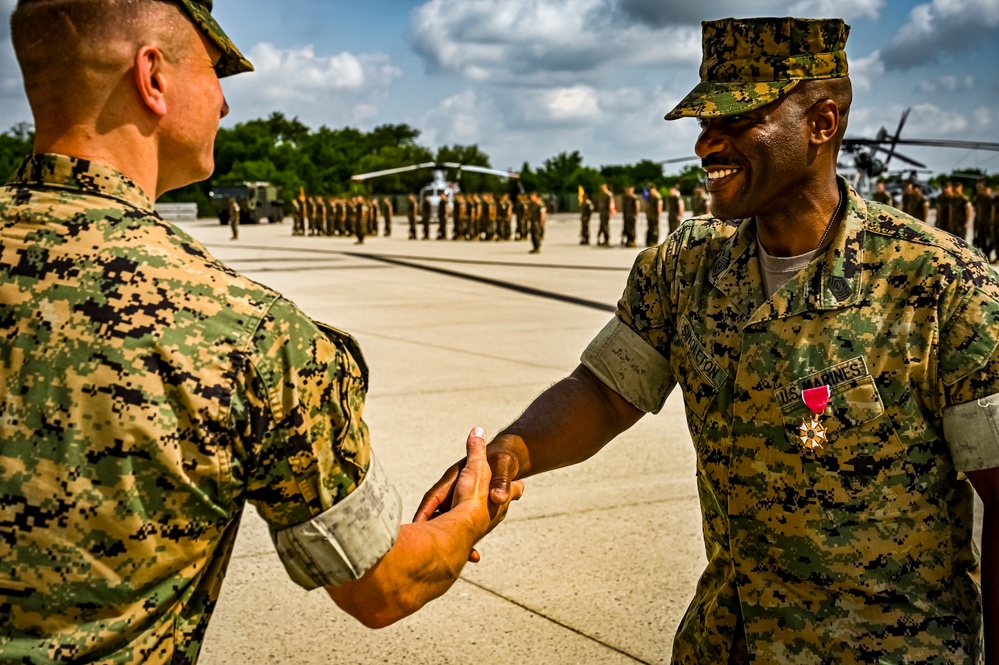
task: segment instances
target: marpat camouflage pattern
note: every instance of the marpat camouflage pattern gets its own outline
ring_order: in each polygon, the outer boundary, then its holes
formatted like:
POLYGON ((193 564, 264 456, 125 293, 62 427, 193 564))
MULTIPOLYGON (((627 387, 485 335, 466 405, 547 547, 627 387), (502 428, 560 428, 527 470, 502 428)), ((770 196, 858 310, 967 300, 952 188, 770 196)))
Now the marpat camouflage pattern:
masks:
MULTIPOLYGON (((695 450, 707 565, 674 642, 674 663, 727 663, 741 612, 751 663, 981 663, 982 617, 978 554, 972 540, 972 487, 956 467, 942 429, 944 409, 999 393, 999 286, 994 271, 976 250, 889 207, 864 201, 842 180, 848 199, 844 219, 829 249, 766 300, 760 274, 754 221, 689 220, 660 247, 640 253, 618 308, 617 319, 663 357, 669 369, 657 377, 636 378, 650 389, 634 388, 636 406, 651 392, 659 395, 658 411, 668 389, 679 382, 695 450), (801 398, 803 388, 829 385, 831 399, 821 418, 829 440, 814 451, 803 445, 796 430, 811 413, 801 398)), ((627 386, 629 350, 605 339, 589 346, 582 359, 608 386, 627 386)))
POLYGON ((671 120, 683 117, 711 118, 738 114, 772 103, 789 92, 802 80, 848 77, 848 66, 845 47, 850 28, 840 19, 802 19, 788 18, 726 19, 702 22, 703 55, 700 70, 700 83, 664 118, 671 120))
POLYGON ((249 499, 274 531, 311 520, 349 494, 361 481, 371 460, 366 426, 362 419, 368 371, 351 337, 313 322, 284 298, 219 264, 200 244, 156 215, 148 195, 112 168, 64 156, 38 155, 28 159, 0 193, 0 555, 0 662, 194 663, 226 569, 243 506, 249 499))

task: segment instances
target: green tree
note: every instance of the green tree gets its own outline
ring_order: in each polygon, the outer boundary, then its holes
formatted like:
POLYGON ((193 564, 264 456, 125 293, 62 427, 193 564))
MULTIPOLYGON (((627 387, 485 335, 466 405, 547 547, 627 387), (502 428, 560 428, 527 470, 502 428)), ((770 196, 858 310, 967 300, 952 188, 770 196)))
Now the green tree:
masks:
MULTIPOLYGON (((479 193, 490 192, 496 194, 506 191, 507 187, 502 177, 462 170, 458 173, 449 168, 447 176, 460 182, 461 191, 473 193, 479 193)), ((436 161, 440 163, 446 162, 488 168, 492 168, 489 157, 475 144, 465 146, 457 144, 453 146, 442 146, 437 150, 436 161)))
MULTIPOLYGON (((433 162, 432 154, 427 148, 410 143, 386 146, 375 153, 362 157, 357 167, 359 173, 367 173, 433 162)), ((375 194, 396 194, 416 192, 428 182, 430 174, 428 169, 419 169, 391 175, 383 176, 364 181, 362 191, 375 194)))
POLYGON ((528 162, 524 162, 520 170, 520 175, 519 182, 521 190, 528 193, 533 192, 541 192, 543 188, 539 178, 531 169, 528 162))
POLYGON ((568 192, 571 188, 570 180, 573 176, 583 165, 583 159, 578 150, 571 153, 563 152, 545 161, 542 167, 538 171, 538 177, 543 188, 547 191, 560 194, 568 192))
POLYGON ((699 165, 690 164, 683 167, 678 175, 668 179, 670 185, 674 185, 678 187, 683 195, 690 195, 695 187, 702 185, 704 181, 705 174, 699 165))
POLYGON ((34 139, 33 129, 30 123, 23 122, 15 125, 7 132, 0 134, 0 175, 5 181, 20 165, 26 156, 31 153, 34 139))

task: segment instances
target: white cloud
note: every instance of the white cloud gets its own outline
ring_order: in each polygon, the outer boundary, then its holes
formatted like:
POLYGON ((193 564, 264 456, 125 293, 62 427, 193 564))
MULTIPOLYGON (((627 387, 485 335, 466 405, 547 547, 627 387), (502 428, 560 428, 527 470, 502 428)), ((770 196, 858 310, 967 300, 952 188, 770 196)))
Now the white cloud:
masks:
POLYGON ((975 77, 970 75, 962 77, 951 75, 943 75, 934 80, 923 80, 918 83, 917 90, 922 93, 933 94, 940 92, 955 93, 965 91, 974 91, 977 87, 977 83, 975 77))
POLYGON ((318 55, 312 44, 284 50, 268 43, 260 43, 248 50, 247 54, 256 71, 223 80, 223 86, 234 115, 227 123, 257 117, 265 117, 275 110, 299 117, 309 126, 325 124, 335 126, 350 123, 362 123, 378 115, 376 101, 383 97, 393 82, 402 76, 402 71, 392 63, 388 56, 380 53, 360 54, 345 52, 329 56, 318 55))
POLYGON ((985 129, 994 127, 999 118, 995 109, 987 107, 980 107, 975 109, 972 115, 974 124, 979 128, 985 129))
POLYGON ((783 15, 787 13, 788 0, 757 0, 751 4, 738 0, 701 0, 697 2, 672 2, 661 0, 619 0, 620 9, 625 15, 633 20, 655 27, 682 24, 698 26, 702 20, 710 20, 732 16, 754 16, 783 15))
POLYGON ((904 70, 924 64, 938 61, 943 54, 968 51, 982 43, 994 43, 999 36, 999 0, 932 0, 932 2, 918 5, 911 10, 908 20, 883 49, 883 57, 887 68, 891 70, 904 70))
POLYGON ((581 85, 570 87, 538 92, 536 98, 538 109, 553 121, 558 122, 592 122, 600 118, 600 113, 597 90, 589 86, 581 85))
POLYGON ((626 18, 620 7, 622 0, 430 0, 412 13, 412 39, 414 47, 431 68, 459 73, 469 80, 571 86, 594 72, 624 66, 700 62, 700 30, 689 25, 674 25, 658 28, 626 18))
POLYGON ((879 51, 875 51, 866 57, 850 59, 849 66, 850 78, 855 89, 862 91, 870 91, 874 86, 882 77, 885 71, 885 67, 879 51))
POLYGON ((233 79, 234 88, 238 86, 253 90, 258 94, 275 99, 295 98, 304 101, 313 101, 325 94, 345 92, 356 93, 363 90, 387 86, 401 75, 401 70, 391 64, 387 56, 380 54, 369 54, 357 55, 346 52, 331 56, 317 56, 312 45, 291 49, 280 49, 268 43, 263 43, 252 47, 247 55, 255 67, 255 71, 233 79))
POLYGON ((836 17, 842 18, 848 21, 853 19, 862 18, 877 19, 885 4, 885 0, 802 0, 791 5, 787 12, 794 16, 811 17, 817 18, 836 17))
POLYGON ((16 123, 32 121, 32 116, 23 87, 23 82, 9 37, 0 38, 0 117, 9 120, 0 127, 0 133, 5 132, 16 123))
POLYGON ((905 130, 906 136, 919 137, 934 137, 964 139, 969 138, 968 133, 972 124, 968 117, 957 111, 943 108, 931 103, 923 103, 914 106, 905 130))
POLYGON ((496 112, 494 99, 470 89, 443 100, 434 108, 424 115, 420 125, 423 130, 421 140, 434 149, 444 145, 462 144, 460 145, 480 144, 491 134, 489 130, 500 131, 502 120, 496 112))

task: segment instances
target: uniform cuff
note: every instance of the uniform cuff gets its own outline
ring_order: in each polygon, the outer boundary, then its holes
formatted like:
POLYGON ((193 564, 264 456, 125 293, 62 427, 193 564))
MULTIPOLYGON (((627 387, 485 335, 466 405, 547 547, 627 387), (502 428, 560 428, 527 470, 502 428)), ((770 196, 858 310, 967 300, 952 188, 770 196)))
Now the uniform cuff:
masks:
POLYGON ((974 471, 999 467, 999 393, 973 402, 945 408, 943 422, 945 439, 949 446, 956 470, 961 472, 974 471))
POLYGON ((402 502, 398 493, 388 480, 377 459, 372 455, 368 471, 358 487, 330 509, 306 522, 271 533, 275 546, 288 574, 295 583, 309 590, 322 586, 334 586, 359 578, 385 555, 395 542, 401 521, 402 502))
POLYGON ((615 317, 602 329, 583 352, 581 361, 594 375, 638 409, 646 412, 659 413, 674 383, 672 373, 667 360, 641 336, 615 317))

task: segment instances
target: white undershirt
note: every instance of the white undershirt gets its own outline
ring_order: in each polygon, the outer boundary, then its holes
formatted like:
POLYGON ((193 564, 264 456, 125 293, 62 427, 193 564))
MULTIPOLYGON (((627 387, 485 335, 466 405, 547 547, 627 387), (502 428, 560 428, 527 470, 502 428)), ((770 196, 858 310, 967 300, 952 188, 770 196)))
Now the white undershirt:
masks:
POLYGON ((805 254, 789 257, 773 257, 768 254, 757 236, 758 255, 765 292, 768 299, 815 258, 825 252, 831 242, 830 238, 825 245, 805 254))

